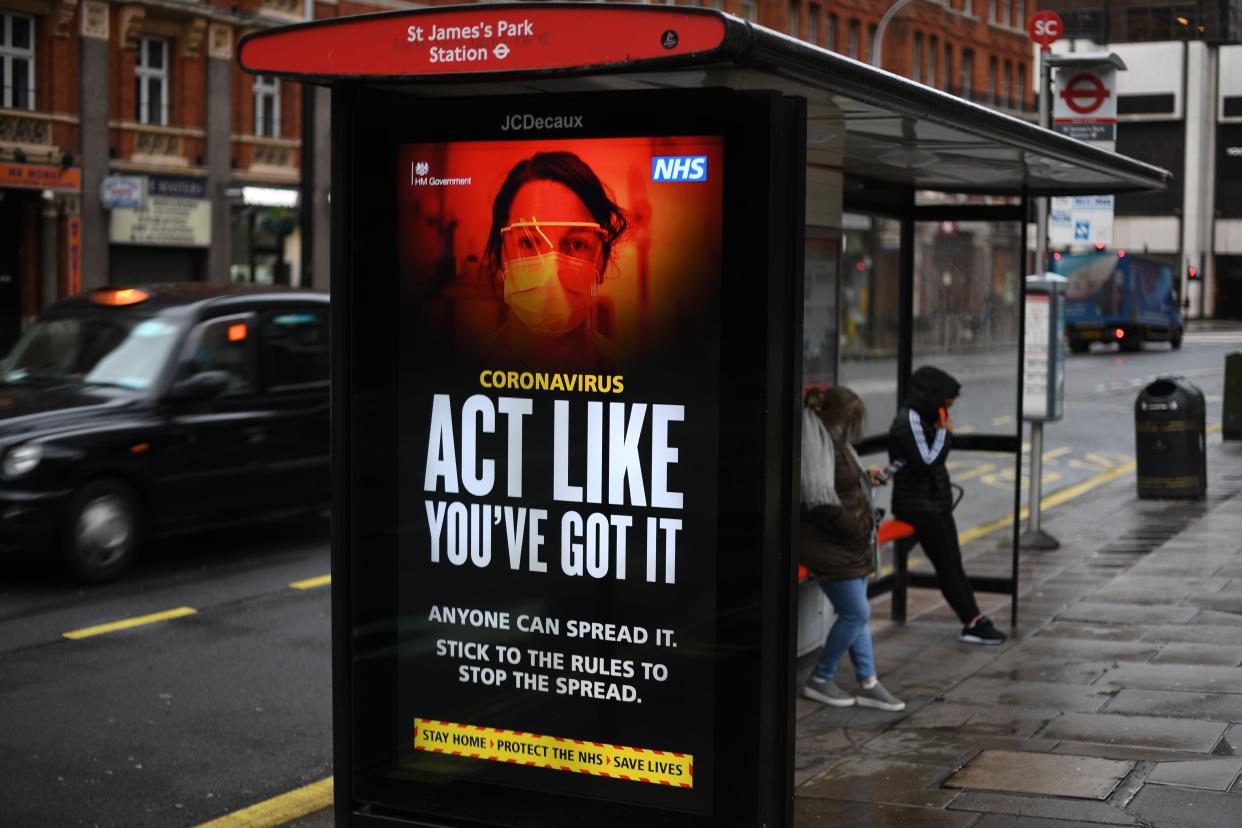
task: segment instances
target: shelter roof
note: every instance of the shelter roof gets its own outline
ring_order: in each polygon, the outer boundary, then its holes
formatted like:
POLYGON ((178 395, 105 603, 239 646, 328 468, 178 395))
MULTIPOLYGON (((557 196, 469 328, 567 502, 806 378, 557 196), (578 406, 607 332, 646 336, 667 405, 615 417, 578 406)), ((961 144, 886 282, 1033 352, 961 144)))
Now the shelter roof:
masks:
POLYGON ((312 83, 365 82, 432 97, 711 87, 776 91, 808 100, 808 162, 841 169, 848 176, 923 190, 999 194, 1099 194, 1161 189, 1172 179, 1169 171, 1088 144, 735 17, 711 9, 603 3, 506 3, 416 9, 304 23, 250 34, 239 44, 238 59, 244 69, 312 83), (551 20, 570 32, 558 52, 555 31, 543 40, 544 56, 511 37, 504 48, 509 61, 497 60, 498 36, 476 38, 489 57, 479 61, 427 62, 412 32, 439 24, 462 30, 461 20, 551 20), (651 32, 679 34, 659 49, 651 32))

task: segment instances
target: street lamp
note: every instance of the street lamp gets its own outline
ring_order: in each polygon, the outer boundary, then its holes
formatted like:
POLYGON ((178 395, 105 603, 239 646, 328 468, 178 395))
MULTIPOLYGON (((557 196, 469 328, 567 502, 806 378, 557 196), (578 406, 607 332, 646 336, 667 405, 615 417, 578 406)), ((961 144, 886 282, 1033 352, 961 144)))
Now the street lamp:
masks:
POLYGON ((870 64, 878 68, 882 68, 881 62, 882 54, 882 43, 884 34, 890 22, 898 12, 915 0, 897 0, 885 13, 878 24, 869 56, 870 64))

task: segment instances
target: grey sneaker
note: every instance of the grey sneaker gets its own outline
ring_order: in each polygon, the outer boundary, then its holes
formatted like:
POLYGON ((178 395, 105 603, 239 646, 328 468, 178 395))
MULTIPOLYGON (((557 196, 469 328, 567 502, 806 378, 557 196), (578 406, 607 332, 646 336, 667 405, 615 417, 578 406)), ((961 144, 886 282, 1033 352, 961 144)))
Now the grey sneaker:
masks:
POLYGON ((855 705, 856 701, 855 697, 843 690, 832 679, 817 679, 813 674, 802 689, 802 696, 835 707, 846 707, 855 705))
POLYGON ((868 707, 891 712, 896 712, 904 710, 906 706, 905 702, 897 698, 887 691, 878 681, 876 684, 869 688, 860 687, 856 695, 858 706, 868 707))

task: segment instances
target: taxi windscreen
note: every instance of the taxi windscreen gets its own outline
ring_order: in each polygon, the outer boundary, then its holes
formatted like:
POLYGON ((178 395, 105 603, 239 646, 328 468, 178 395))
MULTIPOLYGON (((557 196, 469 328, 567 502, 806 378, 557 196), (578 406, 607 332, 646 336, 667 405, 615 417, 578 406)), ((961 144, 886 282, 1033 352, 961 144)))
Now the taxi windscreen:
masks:
POLYGON ((56 383, 65 381, 138 390, 148 390, 158 379, 178 339, 180 327, 171 321, 149 318, 85 316, 39 320, 26 331, 0 369, 0 382, 56 383))

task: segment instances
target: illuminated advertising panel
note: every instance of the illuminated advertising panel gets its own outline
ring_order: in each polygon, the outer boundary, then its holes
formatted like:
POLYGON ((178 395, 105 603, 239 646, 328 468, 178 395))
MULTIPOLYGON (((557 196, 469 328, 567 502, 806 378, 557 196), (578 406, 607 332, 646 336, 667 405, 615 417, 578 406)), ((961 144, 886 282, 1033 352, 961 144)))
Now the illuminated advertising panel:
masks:
MULTIPOLYGON (((397 553, 399 770, 419 778, 444 777, 705 814, 711 813, 715 756, 716 604, 724 139, 710 134, 677 136, 423 142, 398 145, 395 176, 398 331, 397 553)), ((501 131, 557 130, 556 115, 515 112, 501 131)))

